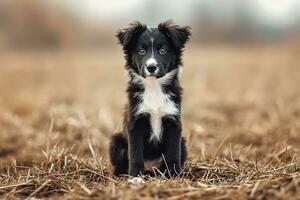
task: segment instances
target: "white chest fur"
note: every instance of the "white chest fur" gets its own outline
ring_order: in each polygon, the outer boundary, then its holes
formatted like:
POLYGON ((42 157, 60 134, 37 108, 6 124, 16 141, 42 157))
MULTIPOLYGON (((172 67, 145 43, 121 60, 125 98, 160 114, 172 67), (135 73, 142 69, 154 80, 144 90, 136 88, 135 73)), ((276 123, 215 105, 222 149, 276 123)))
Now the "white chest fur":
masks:
POLYGON ((163 93, 162 89, 161 82, 156 79, 145 79, 143 82, 144 88, 144 92, 138 96, 141 98, 141 103, 138 105, 137 114, 145 113, 149 113, 150 115, 150 121, 152 129, 150 140, 155 140, 159 141, 161 140, 162 132, 162 117, 166 116, 167 115, 177 115, 179 111, 176 105, 173 101, 170 100, 170 95, 168 94, 163 93))

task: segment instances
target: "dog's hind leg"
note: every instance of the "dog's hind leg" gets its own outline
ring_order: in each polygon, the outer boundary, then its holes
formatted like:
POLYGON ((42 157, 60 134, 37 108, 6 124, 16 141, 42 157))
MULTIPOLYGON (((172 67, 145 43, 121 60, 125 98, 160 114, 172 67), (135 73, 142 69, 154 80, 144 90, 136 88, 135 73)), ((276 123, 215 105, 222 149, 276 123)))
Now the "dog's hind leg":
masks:
POLYGON ((117 176, 119 176, 123 174, 128 174, 128 167, 129 163, 128 158, 128 142, 126 136, 125 136, 121 133, 119 133, 112 136, 110 146, 109 148, 110 160, 113 166, 114 170, 114 174, 117 176))
POLYGON ((187 153, 186 142, 185 138, 182 137, 181 142, 181 166, 183 166, 187 158, 187 153))

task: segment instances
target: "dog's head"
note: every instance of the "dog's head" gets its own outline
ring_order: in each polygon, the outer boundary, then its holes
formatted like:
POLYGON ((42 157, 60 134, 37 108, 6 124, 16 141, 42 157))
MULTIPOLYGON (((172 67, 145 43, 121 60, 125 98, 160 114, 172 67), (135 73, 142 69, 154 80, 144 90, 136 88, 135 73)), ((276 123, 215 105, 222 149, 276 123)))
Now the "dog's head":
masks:
POLYGON ((131 23, 128 28, 123 29, 116 34, 123 48, 127 61, 126 68, 133 71, 144 78, 151 77, 159 78, 164 76, 167 73, 178 68, 181 63, 181 55, 186 43, 191 36, 190 27, 181 27, 174 24, 169 20, 158 25, 158 28, 147 28, 147 26, 139 22, 131 23))

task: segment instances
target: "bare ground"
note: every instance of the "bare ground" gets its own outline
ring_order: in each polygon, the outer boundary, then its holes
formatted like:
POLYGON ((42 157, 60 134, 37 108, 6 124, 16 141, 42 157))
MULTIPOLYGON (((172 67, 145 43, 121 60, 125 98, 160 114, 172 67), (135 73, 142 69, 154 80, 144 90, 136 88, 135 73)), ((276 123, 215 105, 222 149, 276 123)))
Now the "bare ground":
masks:
POLYGON ((183 133, 188 141, 189 158, 182 173, 169 181, 161 175, 137 185, 128 183, 126 178, 113 177, 108 159, 107 151, 110 135, 121 129, 123 107, 126 101, 126 75, 123 69, 123 57, 118 47, 113 47, 109 50, 91 51, 0 51, 0 194, 2 198, 21 198, 31 197, 61 199, 69 198, 74 199, 148 199, 153 198, 186 199, 300 199, 300 79, 300 49, 284 45, 269 47, 228 47, 224 46, 206 47, 189 47, 184 56, 184 70, 182 76, 184 91, 183 116, 184 129, 183 133))

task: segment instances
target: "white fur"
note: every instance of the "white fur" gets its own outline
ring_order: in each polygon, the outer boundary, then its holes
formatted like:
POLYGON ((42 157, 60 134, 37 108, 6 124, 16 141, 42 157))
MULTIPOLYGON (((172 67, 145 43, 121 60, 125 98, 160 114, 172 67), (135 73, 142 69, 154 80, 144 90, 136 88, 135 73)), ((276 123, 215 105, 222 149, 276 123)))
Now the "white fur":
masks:
POLYGON ((150 121, 152 129, 152 133, 150 139, 151 141, 155 140, 160 141, 162 134, 162 117, 169 115, 179 115, 179 112, 178 108, 174 102, 170 100, 170 94, 165 94, 162 90, 162 85, 167 84, 173 77, 178 70, 173 70, 162 77, 158 79, 154 78, 150 78, 146 79, 134 73, 134 81, 137 81, 144 86, 144 93, 138 94, 141 99, 141 103, 138 105, 136 114, 149 113, 150 115, 150 121))
POLYGON ((152 64, 157 64, 157 62, 155 58, 153 57, 149 58, 146 62, 146 66, 148 66, 152 64))
MULTIPOLYGON (((146 75, 150 75, 151 74, 147 71, 146 67, 147 69, 147 66, 152 65, 150 64, 156 65, 158 64, 154 56, 154 45, 153 47, 154 43, 154 39, 152 37, 151 39, 151 57, 146 61, 146 65, 145 70, 146 75)), ((158 70, 158 67, 155 72, 156 74, 158 70)))
POLYGON ((145 182, 142 178, 138 177, 133 177, 135 178, 132 178, 128 180, 128 184, 132 185, 137 186, 143 185, 145 182))

